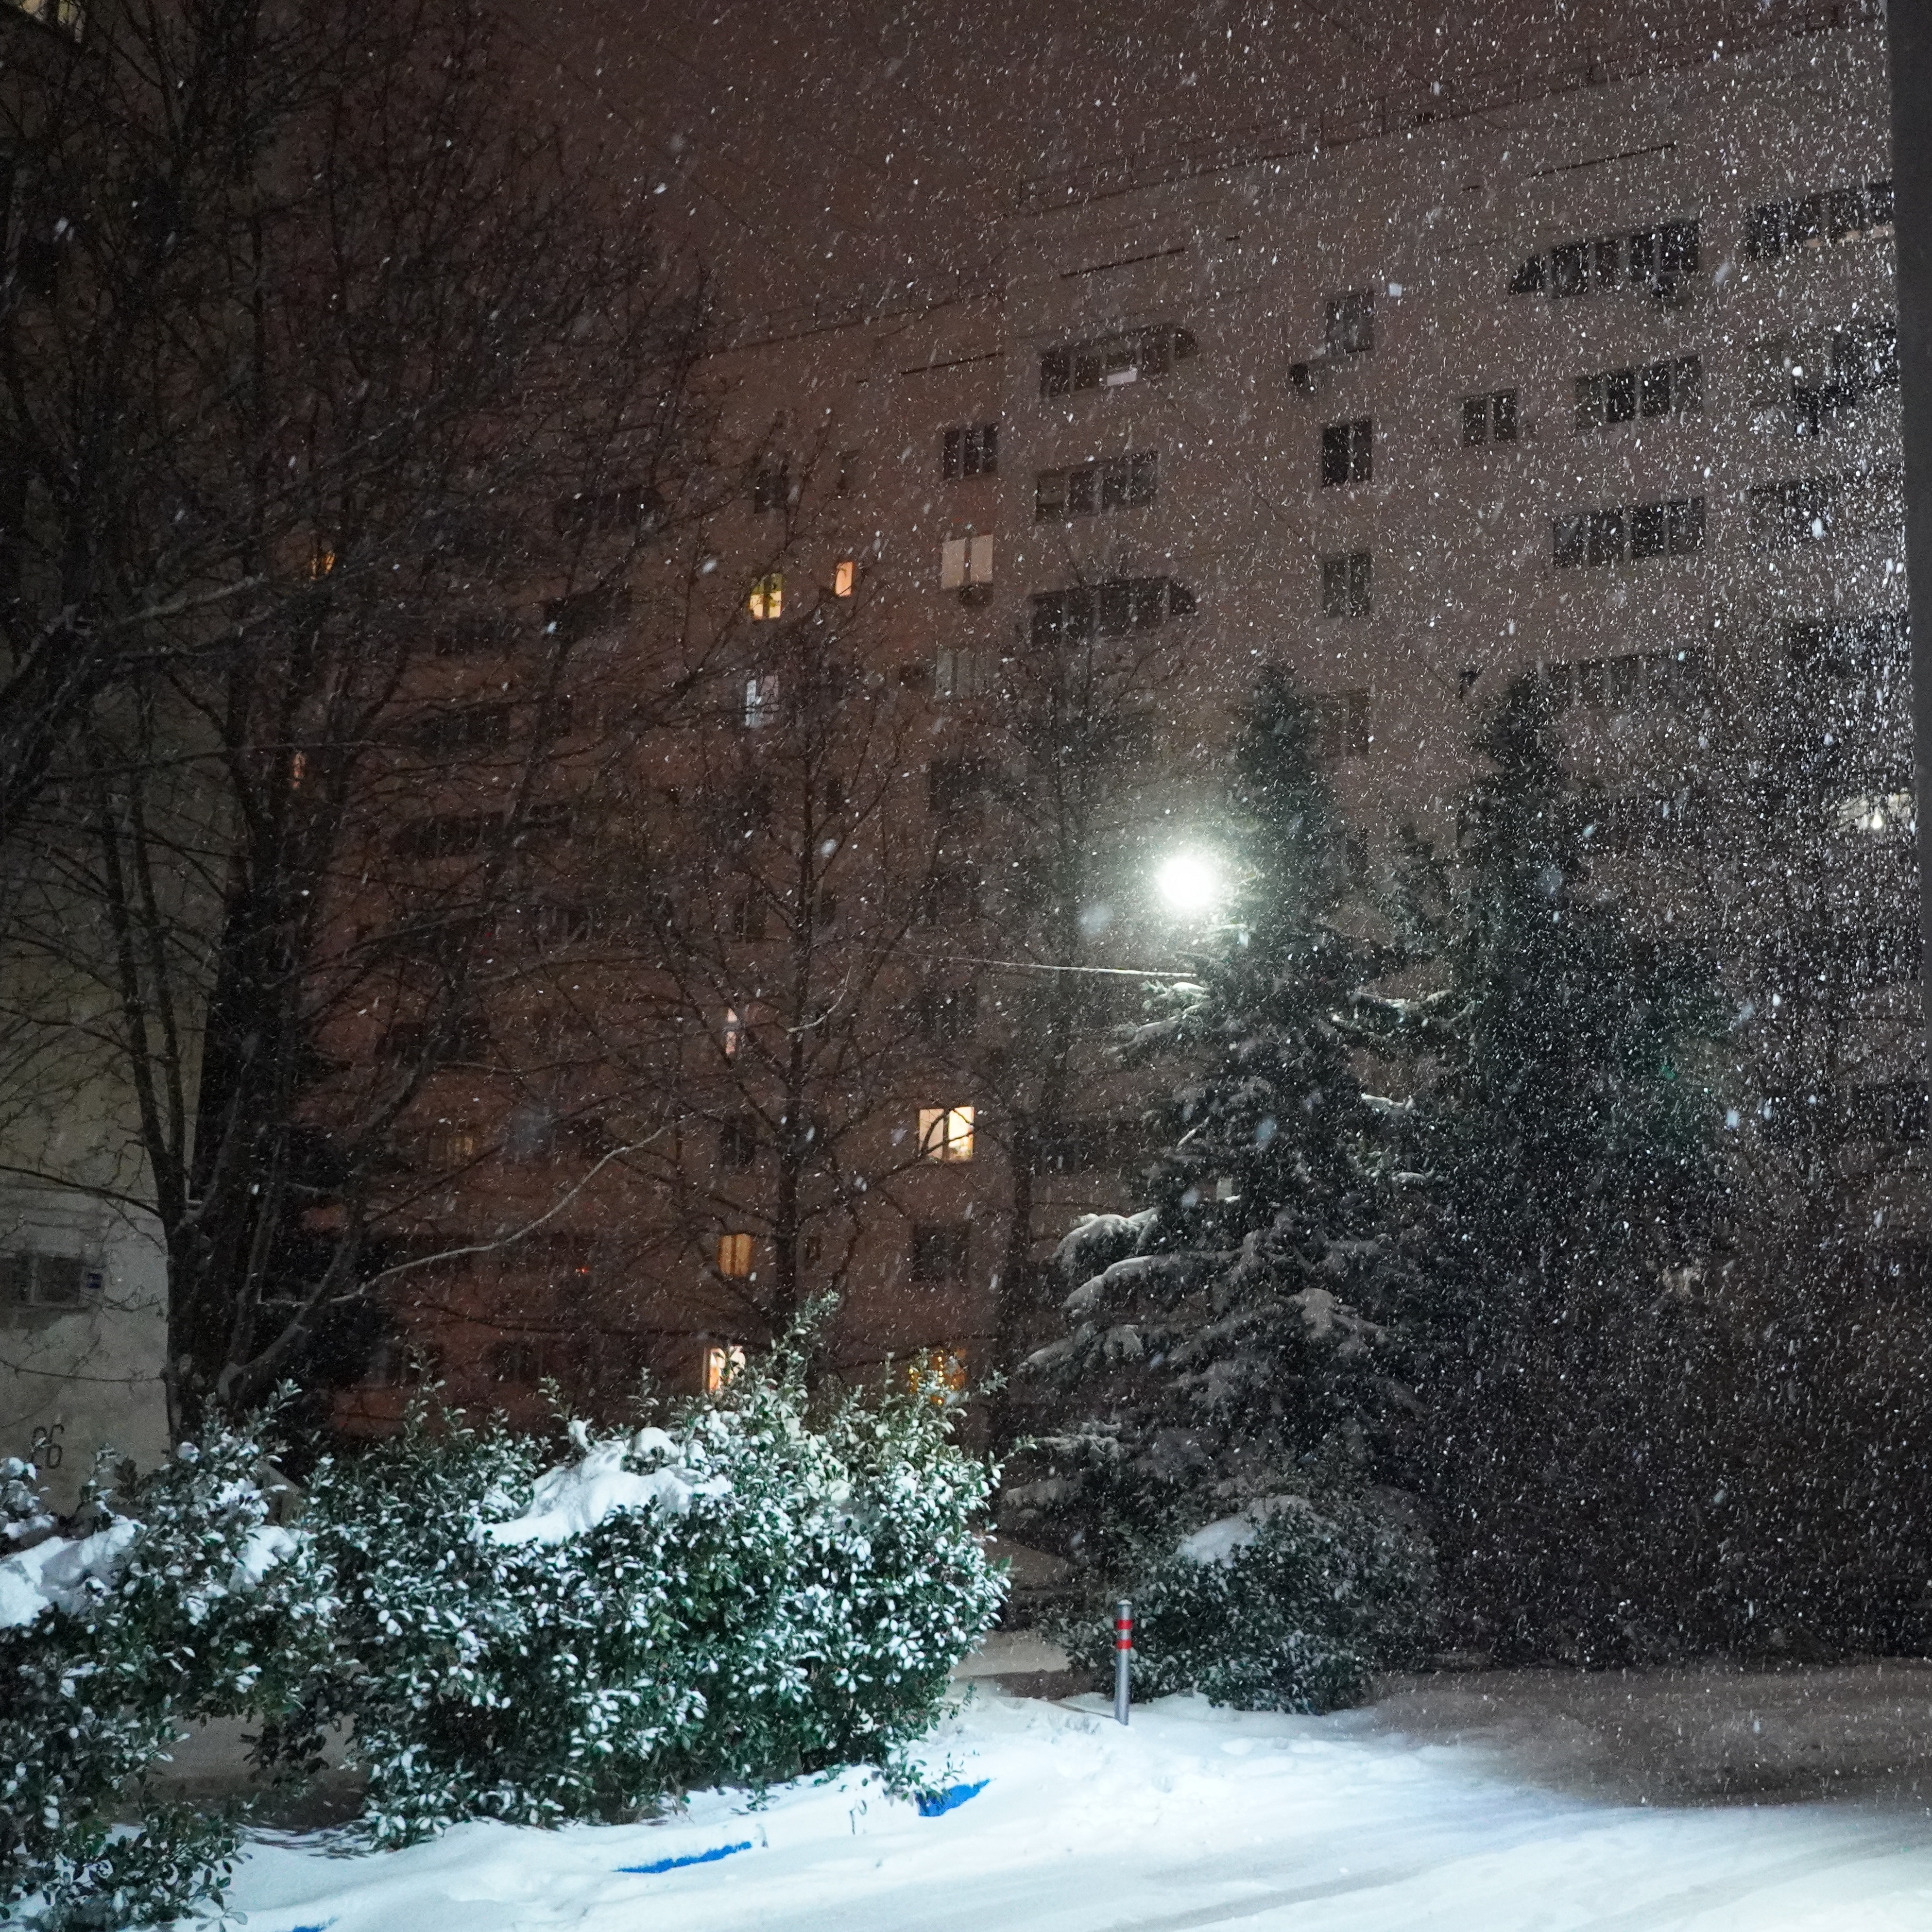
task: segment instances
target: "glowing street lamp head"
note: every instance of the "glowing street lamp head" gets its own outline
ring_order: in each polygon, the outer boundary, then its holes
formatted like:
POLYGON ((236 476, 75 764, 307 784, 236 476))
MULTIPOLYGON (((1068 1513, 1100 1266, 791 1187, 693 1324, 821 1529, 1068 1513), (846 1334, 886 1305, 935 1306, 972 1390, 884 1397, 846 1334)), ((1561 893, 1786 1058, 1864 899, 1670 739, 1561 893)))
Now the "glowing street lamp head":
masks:
POLYGON ((1222 865, 1213 854, 1197 851, 1184 851, 1172 854, 1161 864, 1156 874, 1156 890, 1168 912, 1178 917, 1198 917, 1212 910, 1226 896, 1226 884, 1222 865))

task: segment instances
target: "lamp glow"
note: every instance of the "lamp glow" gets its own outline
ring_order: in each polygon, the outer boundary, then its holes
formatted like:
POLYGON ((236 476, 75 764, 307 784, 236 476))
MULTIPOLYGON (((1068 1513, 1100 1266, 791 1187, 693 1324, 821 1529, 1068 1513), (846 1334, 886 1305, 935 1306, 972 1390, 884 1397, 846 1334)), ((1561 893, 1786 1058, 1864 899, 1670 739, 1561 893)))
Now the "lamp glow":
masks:
POLYGON ((1208 912, 1222 898, 1226 887, 1222 867, 1212 855, 1198 852, 1180 852, 1169 857, 1159 867, 1155 880, 1157 892, 1169 912, 1178 916, 1196 916, 1208 912))

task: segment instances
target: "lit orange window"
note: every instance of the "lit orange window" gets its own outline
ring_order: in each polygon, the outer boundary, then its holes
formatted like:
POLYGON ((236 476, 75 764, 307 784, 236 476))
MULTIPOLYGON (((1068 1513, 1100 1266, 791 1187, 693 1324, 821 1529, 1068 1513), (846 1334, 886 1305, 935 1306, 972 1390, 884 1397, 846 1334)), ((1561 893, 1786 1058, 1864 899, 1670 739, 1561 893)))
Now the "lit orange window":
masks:
POLYGON ((319 579, 332 572, 336 562, 335 553, 332 550, 319 547, 312 556, 310 567, 311 578, 319 579))
POLYGON ((727 1232, 719 1235, 717 1247, 717 1265, 719 1274, 728 1278, 742 1279, 750 1276, 752 1270, 754 1238, 749 1232, 727 1232))
POLYGON ((772 572, 754 581, 748 595, 747 608, 754 621, 774 621, 782 616, 784 592, 783 574, 772 572))
POLYGON ((919 1152, 920 1159, 950 1162, 969 1162, 974 1158, 975 1108, 968 1106, 949 1108, 920 1108, 918 1114, 919 1152))
POLYGON ((722 1034, 722 1043, 725 1058, 736 1058, 744 1042, 746 1028, 742 1017, 737 1010, 728 1008, 725 1011, 722 1034))
POLYGON ((704 1350, 704 1389, 706 1394, 717 1394, 745 1369, 746 1359, 746 1351, 741 1345, 730 1343, 709 1346, 704 1350))
POLYGON ((963 1348, 936 1346, 920 1352, 908 1366, 908 1384, 914 1390, 928 1390, 935 1401, 944 1401, 949 1394, 963 1393, 967 1385, 967 1355, 963 1348))
POLYGON ((835 596, 842 598, 850 597, 856 590, 856 565, 854 559, 840 560, 836 565, 833 576, 833 590, 835 596))

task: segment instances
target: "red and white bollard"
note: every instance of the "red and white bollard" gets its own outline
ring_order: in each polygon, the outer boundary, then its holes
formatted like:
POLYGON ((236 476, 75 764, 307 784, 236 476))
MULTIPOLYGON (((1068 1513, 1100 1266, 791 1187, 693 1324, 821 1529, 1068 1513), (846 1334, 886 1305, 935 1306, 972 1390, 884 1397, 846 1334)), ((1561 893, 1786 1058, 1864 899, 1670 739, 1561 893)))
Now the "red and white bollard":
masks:
POLYGON ((1132 1640, 1133 1624, 1130 1601, 1120 1599, 1117 1604, 1114 1624, 1115 1676, 1114 1716, 1124 1726, 1130 1722, 1130 1662, 1133 1647, 1132 1640))

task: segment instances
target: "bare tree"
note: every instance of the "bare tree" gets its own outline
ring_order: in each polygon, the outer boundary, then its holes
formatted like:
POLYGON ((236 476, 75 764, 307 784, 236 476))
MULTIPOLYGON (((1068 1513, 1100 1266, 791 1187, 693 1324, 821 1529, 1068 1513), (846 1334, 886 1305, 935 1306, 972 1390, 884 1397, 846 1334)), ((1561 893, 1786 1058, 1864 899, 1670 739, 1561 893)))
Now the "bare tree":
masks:
POLYGON ((959 1047, 1005 1151, 1010 1185, 992 1346, 994 1366, 1009 1371, 1025 1352, 1040 1308, 1036 1255, 1042 1182, 1068 1172, 1115 1166, 1126 1136, 1095 1132, 1110 1096, 1119 1112, 1120 1076, 1102 1050, 1120 1022, 1132 1017, 1144 982, 1119 950, 1121 934, 1133 932, 1152 834, 1173 794, 1145 780, 1156 762, 1160 698, 1174 681, 1190 599, 1184 587, 1158 578, 1085 582, 1035 598, 1027 633, 1001 666, 986 705, 1005 757, 989 779, 997 825, 992 839, 1013 882, 980 1025, 959 1047))
POLYGON ((674 1266, 701 1281, 718 1332, 751 1341, 775 1339, 812 1297, 846 1286, 866 1227, 892 1214, 891 1178, 918 1154, 891 1138, 913 1084, 918 936, 949 882, 935 876, 929 836, 919 815, 903 811, 915 706, 866 663, 871 616, 863 589, 850 578, 806 596, 796 561, 785 571, 783 607, 753 592, 754 620, 736 631, 715 703, 657 744, 660 783, 627 817, 652 848, 636 854, 625 896, 646 910, 643 964, 623 1025, 612 1010, 587 1028, 608 1078, 623 1090, 626 1137, 665 1126, 636 1156, 634 1172, 650 1178, 674 1266))
POLYGON ((28 454, 25 554, 8 647, 20 734, 5 747, 15 820, 40 888, 38 928, 10 935, 106 989, 94 1028, 125 1070, 169 1264, 170 1421, 190 1432, 209 1406, 246 1406, 298 1363, 328 1310, 362 1293, 374 1222, 387 1209, 398 1125, 472 1026, 480 934, 531 894, 544 844, 568 824, 570 666, 635 552, 683 515, 694 490, 696 288, 638 226, 594 222, 557 147, 505 120, 502 74, 482 10, 425 3, 399 15, 345 0, 286 18, 230 0, 106 14, 45 122, 70 111, 39 174, 96 210, 41 313, 9 309, 10 439, 28 454), (419 860, 464 848, 424 890, 419 860), (138 290, 120 265, 156 260, 138 290))

